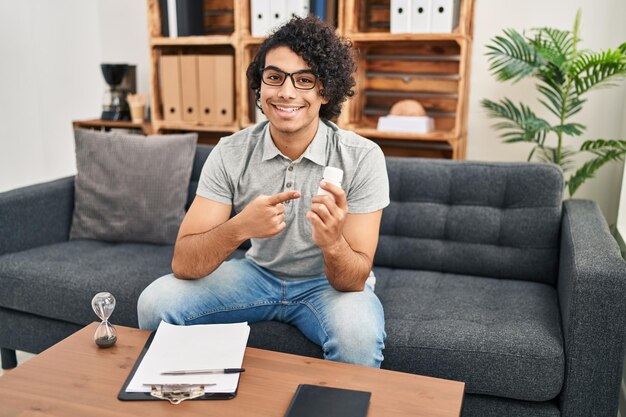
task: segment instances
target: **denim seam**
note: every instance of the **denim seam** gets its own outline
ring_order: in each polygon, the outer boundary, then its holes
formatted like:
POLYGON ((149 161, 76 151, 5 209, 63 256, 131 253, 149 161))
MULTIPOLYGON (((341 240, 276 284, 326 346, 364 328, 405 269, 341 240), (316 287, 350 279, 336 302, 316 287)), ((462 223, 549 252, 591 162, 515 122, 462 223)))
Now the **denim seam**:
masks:
POLYGON ((190 321, 195 320, 200 317, 211 315, 217 313, 231 311, 242 310, 259 307, 274 305, 281 305, 281 302, 268 301, 266 302, 257 303, 224 308, 215 309, 200 313, 194 316, 189 316, 184 318, 185 321, 190 321))
POLYGON ((301 301, 300 304, 302 304, 309 308, 316 318, 318 320, 319 326, 323 332, 325 336, 325 339, 328 339, 329 337, 328 333, 327 333, 320 316, 318 312, 311 303, 310 303, 306 301, 301 301))

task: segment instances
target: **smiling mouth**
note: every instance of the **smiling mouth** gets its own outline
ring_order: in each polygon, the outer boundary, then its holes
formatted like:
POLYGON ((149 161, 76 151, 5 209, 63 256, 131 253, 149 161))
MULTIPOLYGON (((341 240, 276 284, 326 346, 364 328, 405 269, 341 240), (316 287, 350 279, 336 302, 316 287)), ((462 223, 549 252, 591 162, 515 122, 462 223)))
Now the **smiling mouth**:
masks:
POLYGON ((289 107, 272 104, 274 107, 283 112, 293 113, 303 108, 302 106, 298 107, 289 107))

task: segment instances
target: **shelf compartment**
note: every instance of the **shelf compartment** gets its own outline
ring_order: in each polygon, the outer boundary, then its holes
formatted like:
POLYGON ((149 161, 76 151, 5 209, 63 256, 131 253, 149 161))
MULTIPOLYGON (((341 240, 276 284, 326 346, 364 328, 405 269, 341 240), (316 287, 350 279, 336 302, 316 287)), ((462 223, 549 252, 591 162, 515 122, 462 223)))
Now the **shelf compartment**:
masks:
MULTIPOLYGON (((235 27, 236 25, 235 0, 204 0, 204 13, 203 20, 204 34, 208 36, 214 35, 230 37, 236 33, 235 27)), ((163 32, 161 17, 163 13, 160 6, 166 2, 155 0, 149 0, 148 5, 149 33, 153 43, 157 39, 170 39, 162 36, 163 32)), ((206 36, 195 36, 191 37, 170 38, 174 40, 189 38, 203 38, 206 36)))
MULTIPOLYGON (((229 45, 195 45, 182 47, 178 45, 173 46, 169 45, 154 48, 152 52, 156 70, 153 74, 153 115, 154 123, 157 129, 166 128, 203 131, 233 131, 237 126, 237 103, 239 98, 237 92, 237 77, 235 61, 236 55, 234 48, 229 45), (232 79, 233 85, 232 104, 226 107, 232 109, 233 121, 217 120, 213 123, 209 122, 201 116, 195 116, 202 121, 190 120, 176 120, 166 120, 165 114, 163 90, 161 90, 163 73, 160 67, 161 57, 170 56, 184 57, 189 56, 196 56, 201 57, 210 55, 225 55, 233 57, 233 68, 232 79)), ((179 110, 183 113, 184 102, 182 66, 179 62, 179 82, 178 86, 180 98, 179 110)), ((195 107, 199 113, 202 100, 198 94, 198 106, 189 105, 195 107)), ((193 96, 186 96, 194 102, 193 96)), ((196 83, 202 78, 198 76, 196 83)), ((200 61, 196 61, 199 66, 200 61)))
POLYGON ((205 34, 212 35, 226 34, 227 35, 235 33, 234 0, 204 0, 204 22, 205 34))
POLYGON ((462 89, 460 60, 461 46, 455 41, 401 41, 390 44, 384 41, 361 43, 354 43, 360 52, 357 76, 357 88, 360 92, 349 105, 348 124, 363 129, 369 129, 368 134, 374 134, 378 137, 396 137, 404 139, 436 139, 448 140, 459 135, 459 116, 462 110, 459 98, 462 89), (379 117, 387 115, 394 103, 407 99, 417 100, 424 108, 428 116, 434 119, 435 131, 425 136, 392 132, 385 134, 376 130, 379 117))
MULTIPOLYGON (((347 36, 354 40, 364 40, 359 36, 362 34, 386 34, 395 37, 399 35, 394 34, 390 34, 390 0, 345 0, 346 8, 347 12, 344 18, 345 22, 345 31, 347 36)), ((473 0, 460 0, 459 7, 459 23, 450 34, 432 34, 428 33, 422 34, 410 33, 405 35, 413 37, 422 36, 426 39, 435 39, 439 36, 445 37, 471 35, 471 26, 467 22, 467 16, 471 16, 473 11, 473 0)))

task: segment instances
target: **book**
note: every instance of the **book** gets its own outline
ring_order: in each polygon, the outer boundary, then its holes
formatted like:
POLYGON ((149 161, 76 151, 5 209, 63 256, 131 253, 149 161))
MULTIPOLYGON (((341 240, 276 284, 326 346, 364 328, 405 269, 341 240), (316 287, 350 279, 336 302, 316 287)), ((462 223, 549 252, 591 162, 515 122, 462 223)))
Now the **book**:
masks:
POLYGON ((159 4, 161 15, 161 36, 175 38, 181 36, 200 36, 205 35, 204 22, 204 0, 159 0, 159 4))
POLYGON ((311 12, 316 15, 323 21, 325 21, 326 17, 326 0, 311 0, 311 12))
POLYGON ((204 0, 176 0, 177 22, 177 36, 201 36, 205 34, 204 27, 204 0))
POLYGON ((169 37, 169 29, 168 6, 168 0, 159 0, 160 13, 161 17, 161 32, 162 36, 167 37, 169 37))

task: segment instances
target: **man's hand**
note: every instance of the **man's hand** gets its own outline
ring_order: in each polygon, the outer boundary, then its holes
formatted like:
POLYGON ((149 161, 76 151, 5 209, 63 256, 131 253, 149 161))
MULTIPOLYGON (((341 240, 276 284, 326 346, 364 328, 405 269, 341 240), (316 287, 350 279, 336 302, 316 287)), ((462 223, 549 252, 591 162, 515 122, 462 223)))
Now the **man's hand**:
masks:
POLYGON ((312 227, 312 232, 313 240, 317 246, 323 249, 334 245, 342 241, 342 234, 348 211, 347 199, 344 191, 340 187, 324 181, 320 184, 321 188, 331 193, 334 197, 323 195, 313 196, 311 208, 306 216, 312 227))
POLYGON ((274 236, 284 230, 286 226, 284 213, 285 209, 283 202, 301 197, 299 191, 289 191, 267 196, 262 194, 249 203, 233 220, 236 220, 241 232, 249 238, 265 238, 274 236))

